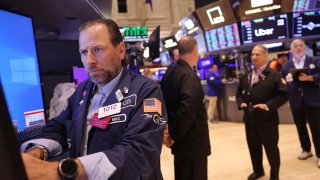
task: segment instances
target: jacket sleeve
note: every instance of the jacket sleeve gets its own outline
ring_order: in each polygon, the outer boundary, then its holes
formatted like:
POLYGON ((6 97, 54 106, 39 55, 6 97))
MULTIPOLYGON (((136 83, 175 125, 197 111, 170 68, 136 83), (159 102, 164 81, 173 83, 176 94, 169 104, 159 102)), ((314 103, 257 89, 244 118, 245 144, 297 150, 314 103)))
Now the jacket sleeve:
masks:
MULTIPOLYGON (((314 58, 313 62, 314 62, 312 69, 315 69, 313 70, 316 72, 311 75, 313 77, 315 85, 316 85, 320 86, 320 58, 314 58)), ((309 65, 311 66, 313 65, 309 65)), ((309 68, 311 69, 310 67, 309 68)))
POLYGON ((128 116, 128 124, 124 131, 122 140, 120 144, 114 146, 110 149, 103 151, 111 162, 117 169, 110 179, 148 179, 157 167, 160 169, 160 155, 162 147, 163 136, 167 115, 162 93, 159 86, 155 83, 148 80, 140 89, 140 91, 137 95, 137 103, 135 109, 128 116), (161 102, 160 106, 161 106, 162 113, 150 112, 145 112, 144 107, 144 99, 155 98, 161 102))
POLYGON ((275 82, 276 89, 275 87, 274 97, 267 101, 266 104, 268 107, 270 111, 275 111, 288 100, 288 96, 289 96, 287 88, 285 79, 281 77, 281 74, 277 72, 276 71, 275 78, 275 82))
POLYGON ((243 83, 244 75, 240 80, 239 84, 237 88, 236 97, 236 102, 239 110, 243 109, 239 107, 241 106, 240 105, 244 102, 243 99, 243 91, 244 91, 243 87, 243 83))
POLYGON ((182 76, 180 83, 180 87, 179 89, 180 93, 179 107, 174 115, 173 125, 170 129, 170 134, 175 141, 177 142, 186 135, 189 129, 193 123, 196 119, 196 115, 198 107, 203 103, 203 92, 201 92, 202 88, 200 83, 198 81, 197 77, 189 74, 185 74, 187 75, 182 76))

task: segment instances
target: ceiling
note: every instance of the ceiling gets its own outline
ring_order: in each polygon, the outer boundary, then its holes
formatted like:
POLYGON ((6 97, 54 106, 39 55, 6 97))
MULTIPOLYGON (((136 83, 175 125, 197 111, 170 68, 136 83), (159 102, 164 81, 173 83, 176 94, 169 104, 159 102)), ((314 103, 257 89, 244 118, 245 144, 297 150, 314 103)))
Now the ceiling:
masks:
POLYGON ((92 19, 109 16, 110 19, 111 9, 111 4, 112 0, 0 0, 0 9, 3 9, 22 14, 27 15, 32 17, 35 29, 35 33, 36 39, 78 39, 78 28, 82 22, 92 19), (100 7, 106 7, 104 8, 98 8, 100 7))

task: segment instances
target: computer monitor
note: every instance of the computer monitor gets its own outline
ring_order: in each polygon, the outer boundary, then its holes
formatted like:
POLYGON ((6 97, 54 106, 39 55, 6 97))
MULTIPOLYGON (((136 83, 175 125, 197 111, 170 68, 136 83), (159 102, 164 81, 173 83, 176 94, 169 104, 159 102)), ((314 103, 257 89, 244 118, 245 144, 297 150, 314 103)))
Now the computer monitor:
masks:
POLYGON ((292 10, 293 12, 302 11, 306 11, 311 10, 320 9, 320 1, 318 0, 294 0, 293 10, 292 10))
POLYGON ((28 127, 36 126, 45 123, 45 116, 43 98, 38 66, 38 61, 34 36, 32 19, 29 17, 17 14, 2 10, 0 10, 0 18, 3 25, 0 29, 1 38, 0 39, 0 65, 0 76, 7 103, 11 117, 13 120, 17 121, 18 130, 22 130, 28 127))
POLYGON ((317 36, 318 37, 320 33, 320 10, 316 11, 298 12, 294 12, 292 15, 292 33, 293 38, 316 37, 314 36, 317 36))
POLYGON ((0 146, 1 144, 0 153, 0 171, 1 179, 12 179, 27 180, 26 172, 25 172, 18 146, 17 138, 15 134, 6 102, 3 90, 1 84, 1 80, 0 82, 0 107, 1 111, 0 116, 0 146))
POLYGON ((288 15, 286 14, 282 14, 280 15, 276 15, 262 18, 252 19, 254 20, 243 21, 241 22, 242 38, 243 44, 248 44, 260 42, 277 41, 279 41, 284 40, 289 38, 288 27, 288 15))
POLYGON ((240 38, 239 34, 238 27, 237 23, 233 23, 235 24, 228 25, 218 28, 206 31, 205 34, 207 44, 209 52, 228 48, 232 48, 238 46, 240 46, 240 38))
POLYGON ((159 57, 160 57, 160 49, 159 51, 160 47, 160 26, 161 25, 157 26, 155 30, 153 31, 149 37, 149 40, 148 44, 150 56, 149 56, 153 62, 154 63, 160 63, 160 61, 156 62, 154 62, 155 59, 159 57))

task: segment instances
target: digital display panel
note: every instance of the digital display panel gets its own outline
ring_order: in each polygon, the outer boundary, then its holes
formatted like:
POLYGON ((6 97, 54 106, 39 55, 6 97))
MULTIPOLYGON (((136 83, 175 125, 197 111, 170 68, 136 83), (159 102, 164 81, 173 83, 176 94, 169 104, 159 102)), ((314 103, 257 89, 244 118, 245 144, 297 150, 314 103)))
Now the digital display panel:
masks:
POLYGON ((198 34, 193 37, 196 39, 198 47, 198 51, 200 54, 205 53, 207 52, 206 43, 204 38, 204 34, 202 33, 198 34))
POLYGON ((183 34, 197 34, 202 32, 202 30, 197 19, 195 17, 194 13, 192 13, 182 19, 181 21, 180 19, 179 25, 180 25, 183 32, 183 34))
POLYGON ((137 26, 133 27, 124 27, 120 28, 120 31, 123 37, 123 41, 126 42, 130 42, 147 41, 148 39, 148 30, 146 26, 137 26))
POLYGON ((175 37, 176 36, 171 36, 161 39, 161 42, 164 48, 168 50, 169 49, 173 49, 171 48, 177 47, 178 43, 175 37))
POLYGON ((293 12, 302 11, 306 11, 311 10, 320 9, 320 0, 294 0, 293 10, 292 10, 293 12))
POLYGON ((257 18, 279 14, 282 14, 287 12, 291 12, 291 11, 293 7, 293 0, 231 0, 231 5, 234 11, 236 18, 241 21, 246 20, 257 18))
POLYGON ((226 0, 221 0, 207 5, 196 10, 196 12, 198 16, 202 26, 204 30, 208 30, 224 26, 230 24, 235 23, 236 21, 233 11, 230 4, 230 1, 226 0))
POLYGON ((292 22, 293 30, 293 37, 297 38, 298 37, 315 36, 319 36, 320 34, 320 11, 310 11, 308 12, 299 12, 293 13, 293 24, 292 22))
POLYGON ((45 118, 43 98, 38 65, 38 61, 35 43, 33 28, 32 19, 28 17, 1 10, 0 11, 0 18, 3 25, 0 29, 0 58, 0 77, 11 118, 17 126, 17 130, 22 130, 28 127, 39 125, 45 123, 45 118))
POLYGON ((287 14, 283 14, 281 15, 269 16, 269 17, 253 19, 254 20, 243 21, 241 22, 242 36, 243 44, 247 44, 259 42, 264 41, 280 40, 289 38, 288 37, 288 18, 287 14))
POLYGON ((221 49, 230 48, 241 45, 240 44, 240 39, 239 34, 238 27, 236 23, 229 25, 215 29, 209 30, 205 32, 205 36, 208 48, 208 51, 220 50, 221 49))

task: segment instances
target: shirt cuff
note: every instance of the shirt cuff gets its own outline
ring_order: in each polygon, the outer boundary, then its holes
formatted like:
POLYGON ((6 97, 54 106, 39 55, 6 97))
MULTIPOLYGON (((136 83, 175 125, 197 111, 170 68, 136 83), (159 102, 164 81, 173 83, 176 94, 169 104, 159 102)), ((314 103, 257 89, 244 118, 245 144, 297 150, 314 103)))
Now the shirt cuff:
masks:
POLYGON ((87 176, 89 180, 103 180, 108 179, 113 175, 117 168, 113 165, 105 154, 101 152, 97 152, 99 153, 96 153, 84 156, 78 158, 81 162, 83 166, 87 176))
POLYGON ((35 139, 24 142, 21 146, 20 150, 21 152, 25 152, 26 151, 29 144, 38 145, 40 145, 44 147, 48 150, 49 156, 55 156, 61 153, 62 153, 62 148, 60 144, 56 141, 50 139, 46 139, 42 138, 43 139, 35 139))

